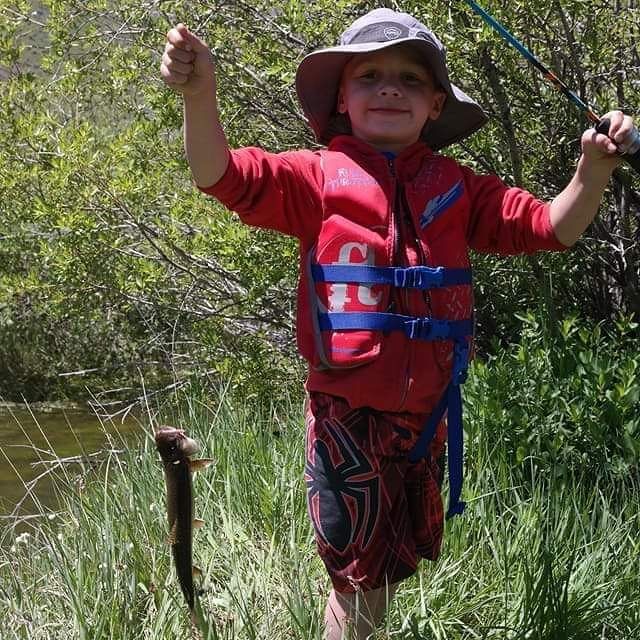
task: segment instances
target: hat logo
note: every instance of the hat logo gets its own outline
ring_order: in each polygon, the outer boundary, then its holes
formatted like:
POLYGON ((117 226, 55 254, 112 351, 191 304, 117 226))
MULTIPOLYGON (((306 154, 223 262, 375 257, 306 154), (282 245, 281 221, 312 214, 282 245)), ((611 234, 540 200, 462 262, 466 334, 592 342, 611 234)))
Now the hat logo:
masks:
POLYGON ((386 27, 383 32, 384 35, 387 40, 392 40, 396 39, 400 37, 402 33, 401 29, 392 26, 390 27, 386 27))

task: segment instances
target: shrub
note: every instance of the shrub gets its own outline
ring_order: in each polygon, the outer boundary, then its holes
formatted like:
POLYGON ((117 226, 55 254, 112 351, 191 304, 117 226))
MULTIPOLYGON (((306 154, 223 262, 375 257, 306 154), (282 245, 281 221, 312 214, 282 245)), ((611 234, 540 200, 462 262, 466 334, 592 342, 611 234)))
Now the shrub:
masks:
POLYGON ((640 360, 636 324, 627 319, 621 319, 615 323, 589 325, 570 318, 561 322, 559 334, 551 340, 533 315, 522 317, 523 328, 521 341, 484 360, 478 357, 465 388, 470 451, 483 437, 523 469, 537 468, 561 476, 569 472, 606 473, 621 477, 638 471, 638 457, 640 453, 640 416, 638 412, 640 360))

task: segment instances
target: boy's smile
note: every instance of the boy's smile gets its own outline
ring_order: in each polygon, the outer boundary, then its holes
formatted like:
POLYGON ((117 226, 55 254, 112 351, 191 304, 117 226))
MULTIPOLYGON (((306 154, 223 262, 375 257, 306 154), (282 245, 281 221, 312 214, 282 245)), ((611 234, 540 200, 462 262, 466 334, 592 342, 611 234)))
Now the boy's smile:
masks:
POLYGON ((355 56, 346 66, 343 73, 338 100, 338 112, 348 114, 354 136, 370 144, 380 150, 398 153, 418 140, 424 126, 429 119, 435 120, 441 113, 446 97, 445 92, 438 88, 431 72, 411 47, 399 45, 377 52, 355 56))

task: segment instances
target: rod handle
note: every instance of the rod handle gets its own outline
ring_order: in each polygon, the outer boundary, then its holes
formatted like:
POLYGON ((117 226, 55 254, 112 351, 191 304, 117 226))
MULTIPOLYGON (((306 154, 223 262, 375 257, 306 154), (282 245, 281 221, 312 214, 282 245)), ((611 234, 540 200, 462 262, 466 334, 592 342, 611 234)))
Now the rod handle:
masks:
MULTIPOLYGON (((640 174, 640 149, 636 149, 634 153, 630 154, 626 153, 621 156, 623 160, 633 168, 636 172, 640 174)), ((610 124, 610 120, 607 118, 602 118, 594 127, 597 132, 608 135, 610 124)), ((635 133, 639 142, 640 142, 640 134, 636 128, 635 133)))

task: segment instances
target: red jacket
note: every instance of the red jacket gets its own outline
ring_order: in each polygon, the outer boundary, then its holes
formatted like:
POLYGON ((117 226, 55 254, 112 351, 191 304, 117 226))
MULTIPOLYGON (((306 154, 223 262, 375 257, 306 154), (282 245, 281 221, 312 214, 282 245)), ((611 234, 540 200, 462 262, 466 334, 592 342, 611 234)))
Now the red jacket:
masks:
POLYGON ((470 318, 473 304, 470 286, 457 286, 423 292, 378 285, 315 283, 308 276, 309 262, 328 264, 343 262, 367 264, 469 268, 468 250, 506 254, 531 253, 540 250, 560 250, 566 248, 555 237, 549 219, 549 206, 521 189, 507 187, 496 176, 479 176, 449 158, 432 153, 422 142, 414 144, 391 161, 369 145, 351 136, 334 137, 327 151, 300 151, 272 154, 252 147, 232 151, 229 166, 224 176, 212 187, 201 189, 238 213, 245 223, 295 236, 300 240, 300 271, 297 326, 298 349, 311 366, 306 389, 344 397, 352 407, 368 406, 378 410, 422 414, 430 412, 451 378, 452 342, 412 340, 401 332, 350 331, 319 334, 314 307, 351 311, 372 310, 456 320, 470 318))

